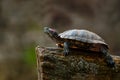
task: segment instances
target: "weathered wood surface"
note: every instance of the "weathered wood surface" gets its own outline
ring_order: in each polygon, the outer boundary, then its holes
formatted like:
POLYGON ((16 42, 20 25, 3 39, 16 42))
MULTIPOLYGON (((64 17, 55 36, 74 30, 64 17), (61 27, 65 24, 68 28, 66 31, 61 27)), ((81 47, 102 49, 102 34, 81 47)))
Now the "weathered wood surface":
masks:
POLYGON ((38 47, 40 46, 36 47, 37 62, 38 76, 38 80, 120 80, 120 57, 118 56, 112 55, 112 56, 115 61, 116 65, 116 69, 110 68, 107 66, 101 54, 101 53, 86 52, 84 51, 76 50, 72 50, 70 54, 67 56, 63 56, 63 50, 59 48, 38 47))

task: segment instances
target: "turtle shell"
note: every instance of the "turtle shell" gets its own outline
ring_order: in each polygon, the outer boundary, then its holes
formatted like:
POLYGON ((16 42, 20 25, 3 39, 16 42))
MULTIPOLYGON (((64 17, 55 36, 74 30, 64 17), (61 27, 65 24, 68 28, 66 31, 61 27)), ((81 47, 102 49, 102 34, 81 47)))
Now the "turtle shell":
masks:
MULTIPOLYGON (((92 32, 87 30, 82 30, 74 29, 72 30, 68 30, 64 32, 59 34, 59 36, 63 39, 68 41, 68 42, 72 41, 70 40, 78 42, 76 45, 78 45, 82 43, 84 43, 83 46, 86 47, 88 46, 85 44, 90 44, 94 45, 95 49, 96 48, 99 46, 97 44, 101 45, 101 44, 107 47, 108 49, 108 46, 102 38, 96 34, 92 32)), ((94 47, 91 47, 91 51, 93 48, 94 47)), ((75 44, 74 42, 73 45, 75 45, 75 44)), ((101 47, 100 45, 99 47, 101 47)), ((78 46, 77 48, 79 48, 78 46)))

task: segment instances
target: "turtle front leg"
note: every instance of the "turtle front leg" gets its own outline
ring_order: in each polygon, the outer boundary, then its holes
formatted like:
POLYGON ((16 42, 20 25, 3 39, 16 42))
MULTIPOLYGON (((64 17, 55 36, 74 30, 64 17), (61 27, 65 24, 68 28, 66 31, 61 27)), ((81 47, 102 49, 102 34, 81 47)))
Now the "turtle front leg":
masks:
POLYGON ((106 62, 109 67, 114 67, 115 69, 115 63, 113 59, 106 48, 104 47, 102 47, 101 50, 105 59, 106 62))
POLYGON ((64 48, 64 54, 65 56, 69 54, 70 50, 69 52, 69 43, 68 42, 64 42, 63 47, 64 45, 63 50, 64 48))

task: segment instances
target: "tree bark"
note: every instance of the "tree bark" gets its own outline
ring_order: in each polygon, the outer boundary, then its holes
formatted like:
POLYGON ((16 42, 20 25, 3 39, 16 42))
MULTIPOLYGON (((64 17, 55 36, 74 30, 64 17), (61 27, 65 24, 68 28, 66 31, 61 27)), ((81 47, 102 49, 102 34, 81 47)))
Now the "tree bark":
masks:
POLYGON ((63 56, 63 49, 54 47, 38 47, 40 46, 36 47, 37 64, 38 76, 38 80, 119 80, 120 78, 120 58, 119 56, 111 55, 113 58, 116 64, 116 68, 115 69, 111 68, 106 64, 102 55, 100 54, 102 53, 90 52, 79 50, 71 50, 71 53, 67 56, 63 56))

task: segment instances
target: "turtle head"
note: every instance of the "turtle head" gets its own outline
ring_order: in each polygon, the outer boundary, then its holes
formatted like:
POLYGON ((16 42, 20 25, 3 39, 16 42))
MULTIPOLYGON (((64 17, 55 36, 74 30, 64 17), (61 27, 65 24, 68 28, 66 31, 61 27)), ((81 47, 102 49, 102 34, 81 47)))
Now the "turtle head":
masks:
POLYGON ((44 27, 44 32, 54 40, 55 38, 55 40, 59 38, 58 34, 56 30, 48 27, 44 27))

